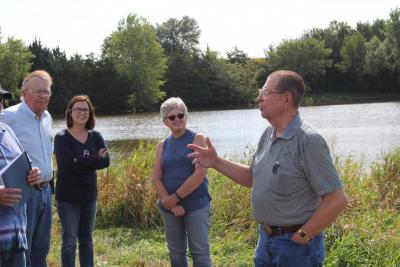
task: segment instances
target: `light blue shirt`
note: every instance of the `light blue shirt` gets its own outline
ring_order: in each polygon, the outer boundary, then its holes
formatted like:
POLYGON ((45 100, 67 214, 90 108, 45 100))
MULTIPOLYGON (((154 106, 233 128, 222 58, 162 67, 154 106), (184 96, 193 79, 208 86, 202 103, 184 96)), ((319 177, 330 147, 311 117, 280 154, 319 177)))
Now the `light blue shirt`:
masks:
POLYGON ((41 171, 43 181, 50 181, 52 177, 53 166, 52 162, 53 142, 51 135, 52 125, 52 117, 46 109, 39 118, 27 105, 22 99, 22 102, 6 109, 0 114, 0 121, 11 127, 21 144, 23 148, 28 154, 32 162, 32 167, 38 167, 41 171))

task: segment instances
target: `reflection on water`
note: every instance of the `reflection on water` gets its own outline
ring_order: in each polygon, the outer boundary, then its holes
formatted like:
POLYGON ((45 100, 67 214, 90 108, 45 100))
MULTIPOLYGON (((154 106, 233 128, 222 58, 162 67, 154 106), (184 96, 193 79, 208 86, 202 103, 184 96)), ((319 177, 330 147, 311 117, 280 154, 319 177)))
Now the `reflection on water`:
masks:
MULTIPOLYGON (((400 145, 400 102, 392 102, 390 103, 381 103, 304 107, 300 109, 302 117, 316 127, 326 139, 329 144, 334 144, 334 153, 342 156, 353 155, 356 159, 364 158, 367 164, 374 160, 384 151, 389 151, 393 148, 400 145)), ((266 120, 261 118, 258 109, 211 111, 189 112, 189 128, 201 132, 210 137, 220 155, 231 155, 236 152, 240 152, 247 147, 255 147, 263 131, 268 124, 266 120)), ((107 141, 141 139, 161 139, 168 135, 168 131, 161 121, 157 113, 148 113, 117 116, 105 116, 97 118, 96 128, 101 132, 107 141)), ((53 135, 65 126, 63 119, 55 120, 53 135)))

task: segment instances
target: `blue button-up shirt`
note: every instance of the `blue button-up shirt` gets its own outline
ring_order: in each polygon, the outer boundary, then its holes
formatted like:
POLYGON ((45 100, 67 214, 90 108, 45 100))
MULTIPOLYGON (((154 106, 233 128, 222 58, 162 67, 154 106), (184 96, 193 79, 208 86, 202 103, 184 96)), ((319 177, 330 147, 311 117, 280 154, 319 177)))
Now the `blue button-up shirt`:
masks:
POLYGON ((38 167, 41 171, 43 181, 50 181, 52 177, 53 166, 52 162, 53 142, 51 135, 52 125, 52 120, 51 116, 47 110, 42 113, 41 116, 37 116, 27 105, 22 99, 22 102, 6 109, 0 114, 0 121, 10 126, 19 140, 24 150, 26 151, 32 162, 32 167, 38 167))
MULTIPOLYGON (((5 252, 15 248, 18 249, 27 249, 26 228, 26 212, 25 205, 16 212, 13 208, 0 205, 0 252, 5 252)), ((0 122, 0 170, 11 160, 22 152, 22 149, 16 137, 11 129, 6 125, 0 122)), ((3 181, 0 176, 0 186, 4 186, 3 181)))

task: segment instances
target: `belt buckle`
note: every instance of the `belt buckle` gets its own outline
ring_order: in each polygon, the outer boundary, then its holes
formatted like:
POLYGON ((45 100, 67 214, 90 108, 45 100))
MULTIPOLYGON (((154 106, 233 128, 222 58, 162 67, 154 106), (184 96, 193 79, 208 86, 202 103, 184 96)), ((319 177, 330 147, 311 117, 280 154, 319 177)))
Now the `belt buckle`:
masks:
POLYGON ((272 228, 268 225, 264 224, 262 224, 264 230, 267 236, 271 236, 273 231, 272 232, 272 228))
POLYGON ((41 189, 47 188, 45 187, 49 184, 47 182, 43 182, 41 183, 36 185, 36 188, 39 190, 43 190, 41 189))

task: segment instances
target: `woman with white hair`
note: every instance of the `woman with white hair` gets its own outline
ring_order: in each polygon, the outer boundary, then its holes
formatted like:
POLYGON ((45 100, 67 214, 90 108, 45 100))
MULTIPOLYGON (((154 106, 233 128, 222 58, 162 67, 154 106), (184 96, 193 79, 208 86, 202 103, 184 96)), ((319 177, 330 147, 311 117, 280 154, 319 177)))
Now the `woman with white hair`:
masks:
POLYGON ((188 149, 187 145, 193 143, 201 146, 205 146, 205 137, 200 133, 194 132, 186 128, 187 120, 187 108, 183 101, 179 98, 172 97, 163 102, 160 109, 160 113, 162 120, 167 127, 171 130, 171 134, 165 139, 158 143, 156 150, 156 159, 152 175, 152 179, 158 196, 158 203, 165 227, 171 266, 187 266, 186 245, 188 242, 190 251, 193 261, 193 266, 211 266, 210 251, 208 232, 210 224, 210 204, 211 198, 208 191, 207 168, 195 168, 191 160, 186 156, 193 151, 188 149))

